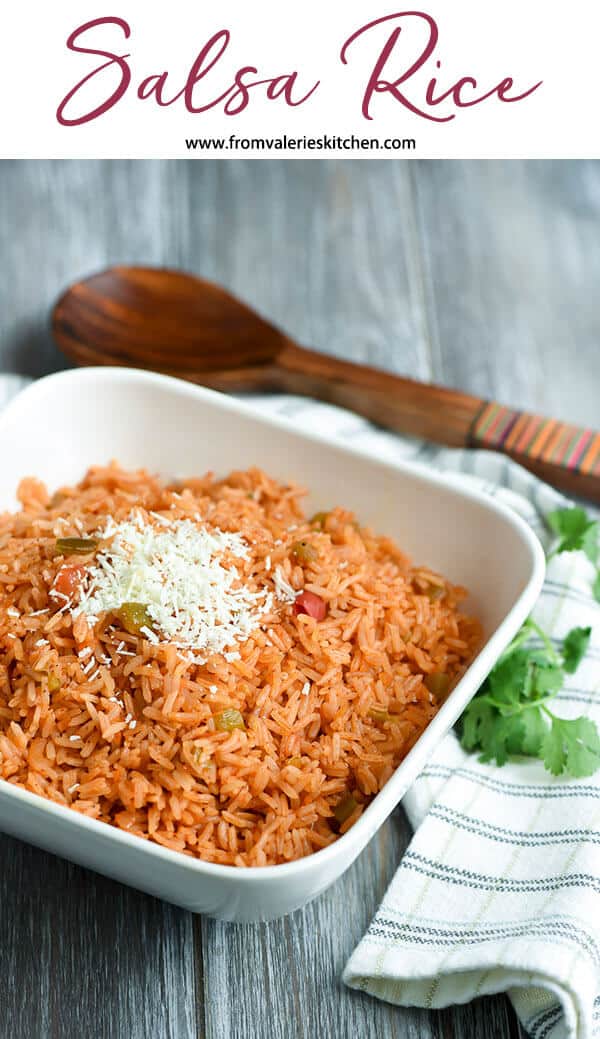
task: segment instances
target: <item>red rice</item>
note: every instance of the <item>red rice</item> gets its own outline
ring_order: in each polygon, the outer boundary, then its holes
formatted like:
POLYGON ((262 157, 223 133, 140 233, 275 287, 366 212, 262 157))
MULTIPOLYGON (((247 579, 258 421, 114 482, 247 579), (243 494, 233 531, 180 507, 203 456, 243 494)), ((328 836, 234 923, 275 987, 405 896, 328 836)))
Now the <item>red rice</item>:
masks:
POLYGON ((458 612, 466 592, 420 566, 414 569, 392 541, 356 525, 353 515, 339 507, 327 514, 324 529, 304 518, 298 487, 280 484, 255 468, 217 481, 210 475, 168 486, 145 472, 125 472, 114 466, 92 468, 81 483, 50 496, 39 480, 23 480, 19 489, 21 512, 0 516, 0 777, 39 795, 167 847, 214 862, 254 867, 297 859, 329 844, 354 823, 428 724, 439 706, 422 680, 430 672, 442 672, 454 680, 468 664, 480 638, 479 622, 458 612), (247 579, 258 588, 270 588, 276 566, 295 590, 307 589, 326 600, 327 616, 320 622, 281 602, 240 648, 239 661, 215 655, 202 665, 188 663, 172 645, 156 644, 121 630, 107 617, 91 631, 83 616, 73 622, 67 605, 48 594, 64 559, 56 555, 56 537, 91 535, 111 516, 119 523, 135 508, 180 519, 201 517, 207 525, 241 533, 252 548, 247 579), (247 727, 229 732, 215 729, 214 716, 227 707, 239 708, 247 727), (297 565, 290 545, 304 538, 317 550, 317 558, 297 565), (351 793, 351 815, 338 825, 333 810, 351 793))

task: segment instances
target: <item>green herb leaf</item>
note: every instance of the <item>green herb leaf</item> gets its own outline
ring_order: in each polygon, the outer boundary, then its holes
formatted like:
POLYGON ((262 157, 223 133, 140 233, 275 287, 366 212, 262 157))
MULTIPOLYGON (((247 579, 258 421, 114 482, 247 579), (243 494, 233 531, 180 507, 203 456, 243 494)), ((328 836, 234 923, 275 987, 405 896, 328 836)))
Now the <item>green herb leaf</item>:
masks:
POLYGON ((495 760, 498 765, 504 764, 510 756, 521 753, 524 736, 524 728, 522 716, 503 716, 496 721, 491 737, 481 756, 481 761, 495 760))
POLYGON ((595 740, 598 741, 598 767, 600 767, 600 741, 594 723, 586 719, 578 719, 576 727, 572 721, 556 718, 546 705, 564 684, 565 669, 575 670, 586 650, 591 633, 590 629, 576 628, 569 632, 563 643, 564 668, 560 666, 560 658, 546 633, 533 621, 528 620, 496 665, 479 692, 467 707, 462 719, 461 742, 467 751, 479 750, 481 761, 494 761, 501 766, 513 755, 541 757, 547 768, 555 774, 567 772, 573 775, 592 774, 581 769, 595 770, 595 740), (533 634, 542 639, 541 649, 526 644, 533 634))
POLYGON ((466 750, 481 750, 480 760, 485 761, 495 760, 498 765, 503 765, 511 754, 520 753, 525 735, 525 730, 521 716, 503 716, 485 697, 477 696, 468 706, 463 716, 461 743, 466 750))
POLYGON ((584 509, 577 507, 571 507, 557 510, 549 514, 547 518, 548 523, 553 532, 560 537, 559 544, 551 555, 558 554, 568 551, 582 550, 595 565, 598 559, 598 543, 599 523, 588 516, 584 509))
POLYGON ((484 697, 478 695, 470 702, 462 716, 461 722, 462 728, 461 742, 464 749, 471 751, 481 748, 488 744, 495 723, 496 713, 492 705, 488 703, 484 697))
POLYGON ((532 682, 536 698, 550 696, 554 694, 560 690, 564 682, 564 671, 556 664, 552 661, 533 660, 532 665, 534 672, 534 676, 532 682))
POLYGON ((549 729, 547 729, 546 734, 542 742, 541 753, 545 768, 554 775, 560 775, 564 770, 566 762, 566 753, 565 751, 562 732, 559 726, 553 726, 549 729))
POLYGON ((521 751, 524 755, 536 757, 540 756, 542 746, 548 730, 548 728, 545 717, 540 707, 523 712, 522 719, 524 727, 524 733, 521 751))
MULTIPOLYGON (((547 705, 563 686, 565 674, 575 672, 587 650, 591 635, 591 628, 576 627, 567 634, 559 654, 548 634, 530 616, 500 658, 479 691, 464 712, 459 724, 461 743, 466 751, 480 751, 480 760, 503 764, 515 754, 542 758, 546 768, 556 776, 565 773, 575 777, 588 776, 600 768, 600 735, 595 723, 590 718, 564 719, 556 717, 547 705), (534 637, 539 645, 531 645, 534 637)), ((560 541, 549 557, 567 551, 583 551, 598 569, 593 588, 596 599, 600 602, 600 569, 598 565, 598 537, 600 525, 577 506, 554 511, 548 518, 549 525, 560 541)))
POLYGON ((600 735, 595 723, 589 718, 564 719, 551 715, 551 728, 547 732, 541 750, 545 766, 554 775, 567 773, 576 778, 580 778, 592 775, 600 766, 600 735))
POLYGON ((524 691, 528 678, 530 653, 525 649, 520 648, 501 658, 488 677, 487 683, 491 694, 496 702, 502 702, 508 704, 518 703, 524 691))
POLYGON ((576 627, 571 630, 566 637, 563 643, 563 665, 566 672, 570 674, 575 672, 587 650, 590 641, 591 633, 591 627, 576 627))

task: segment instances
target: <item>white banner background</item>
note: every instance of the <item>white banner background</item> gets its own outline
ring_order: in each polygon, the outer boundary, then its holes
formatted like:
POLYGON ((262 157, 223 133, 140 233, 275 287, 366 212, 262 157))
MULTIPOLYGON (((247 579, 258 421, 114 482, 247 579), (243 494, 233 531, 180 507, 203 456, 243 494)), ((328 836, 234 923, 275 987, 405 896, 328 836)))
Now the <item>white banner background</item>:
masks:
MULTIPOLYGON (((167 158, 198 157, 325 158, 332 155, 383 158, 595 157, 600 155, 599 68, 600 5, 584 0, 566 3, 511 0, 493 4, 474 0, 437 0, 404 6, 389 0, 347 0, 336 6, 323 0, 306 0, 300 5, 240 0, 216 3, 173 0, 165 5, 116 0, 66 0, 43 5, 37 0, 23 0, 4 9, 0 96, 2 120, 1 157, 130 157, 167 158), (360 27, 377 18, 412 9, 426 12, 438 22, 439 40, 434 55, 402 88, 415 105, 425 107, 425 90, 432 75, 439 78, 438 94, 464 75, 478 79, 477 93, 485 93, 509 75, 516 83, 511 93, 522 93, 540 80, 544 82, 530 97, 508 105, 493 97, 474 107, 458 109, 449 102, 428 110, 437 116, 456 114, 450 122, 437 124, 413 114, 387 93, 372 98, 372 121, 361 116, 362 97, 373 65, 393 27, 390 22, 372 29, 350 47, 346 66, 340 60, 341 45, 360 27), (305 104, 290 109, 282 99, 267 101, 264 86, 251 89, 248 107, 238 116, 225 116, 222 104, 202 114, 189 114, 182 100, 161 109, 152 98, 141 102, 135 94, 143 78, 169 70, 166 93, 170 97, 182 89, 195 57, 212 35, 225 27, 232 33, 228 49, 194 91, 195 102, 205 104, 227 90, 241 65, 255 66, 261 79, 298 71, 295 95, 303 95, 319 80, 319 87, 305 104), (67 50, 68 35, 90 19, 116 16, 130 23, 130 39, 115 25, 100 27, 79 38, 79 44, 129 56, 132 81, 124 97, 108 113, 80 126, 61 127, 56 117, 57 106, 73 86, 106 59, 67 50), (348 136, 415 139, 415 151, 186 150, 185 138, 250 137, 348 136)), ((427 35, 424 20, 404 18, 402 34, 385 70, 388 80, 401 76, 423 48, 427 35)), ((121 76, 114 66, 92 79, 67 112, 90 110, 113 92, 121 76)))

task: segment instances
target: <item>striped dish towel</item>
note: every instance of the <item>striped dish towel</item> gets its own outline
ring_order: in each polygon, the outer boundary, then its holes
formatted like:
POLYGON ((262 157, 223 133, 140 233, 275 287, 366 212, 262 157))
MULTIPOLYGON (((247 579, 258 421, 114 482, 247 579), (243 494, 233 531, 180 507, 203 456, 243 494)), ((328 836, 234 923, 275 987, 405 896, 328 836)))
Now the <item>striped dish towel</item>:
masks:
MULTIPOLYGON (((437 1008, 468 1001, 483 994, 507 991, 531 1039, 589 1039, 600 1034, 600 775, 581 781, 553 779, 536 760, 509 764, 500 769, 462 751, 455 736, 450 733, 403 801, 416 833, 370 927, 345 968, 345 983, 397 1005, 437 1008)), ((415 459, 439 469, 462 473, 463 480, 504 501, 527 521, 544 542, 547 538, 544 515, 567 503, 563 497, 502 456, 486 452, 449 450, 379 431, 354 414, 298 397, 252 397, 260 411, 282 415, 302 428, 314 428, 387 460, 415 459)), ((574 626, 592 626, 592 641, 582 665, 557 697, 557 712, 567 717, 587 713, 600 722, 600 607, 591 597, 592 566, 580 552, 553 559, 534 616, 557 642, 574 626)), ((25 382, 15 377, 0 377, 0 406, 25 382)))

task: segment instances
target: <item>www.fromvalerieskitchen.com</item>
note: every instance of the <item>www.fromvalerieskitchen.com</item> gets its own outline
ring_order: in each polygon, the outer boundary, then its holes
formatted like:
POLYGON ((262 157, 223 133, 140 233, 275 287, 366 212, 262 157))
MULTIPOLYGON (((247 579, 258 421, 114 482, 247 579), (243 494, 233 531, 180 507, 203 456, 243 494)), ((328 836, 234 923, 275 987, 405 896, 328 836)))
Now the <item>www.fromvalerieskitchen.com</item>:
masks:
POLYGON ((412 138, 388 138, 384 139, 334 135, 324 135, 313 137, 289 137, 285 135, 278 137, 241 137, 233 134, 227 137, 185 138, 185 144, 188 151, 209 151, 213 150, 224 151, 399 151, 416 149, 416 140, 412 138))

